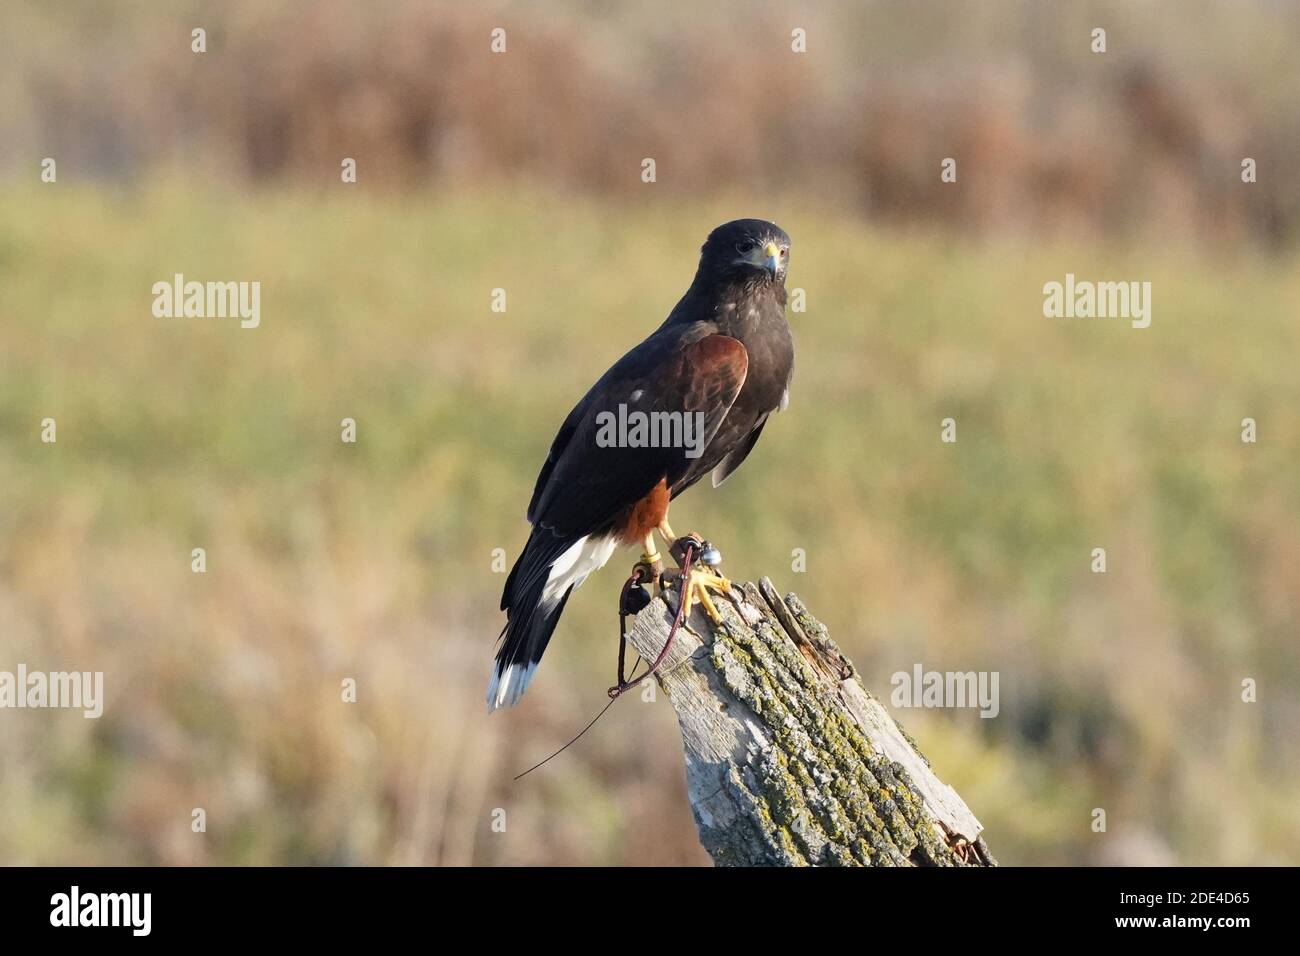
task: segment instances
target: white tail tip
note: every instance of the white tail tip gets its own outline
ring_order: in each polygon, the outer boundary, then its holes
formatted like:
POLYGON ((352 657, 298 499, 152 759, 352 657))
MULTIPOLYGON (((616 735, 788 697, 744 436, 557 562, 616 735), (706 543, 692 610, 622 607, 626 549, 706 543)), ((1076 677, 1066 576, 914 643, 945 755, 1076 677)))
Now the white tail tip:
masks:
POLYGON ((511 707, 516 705, 529 685, 537 668, 536 662, 530 664, 512 663, 502 671, 494 667, 487 694, 487 703, 489 713, 503 707, 511 707))

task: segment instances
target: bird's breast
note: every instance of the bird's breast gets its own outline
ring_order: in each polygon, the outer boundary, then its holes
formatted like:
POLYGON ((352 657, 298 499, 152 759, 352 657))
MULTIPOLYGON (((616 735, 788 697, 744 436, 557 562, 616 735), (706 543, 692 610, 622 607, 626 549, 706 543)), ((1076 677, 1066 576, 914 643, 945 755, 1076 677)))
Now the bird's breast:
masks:
POLYGON ((794 358, 793 338, 782 307, 774 301, 762 302, 738 302, 735 309, 728 313, 731 322, 719 322, 720 331, 740 340, 747 352, 748 368, 744 385, 734 407, 738 410, 750 409, 759 414, 771 411, 779 406, 790 379, 794 358))

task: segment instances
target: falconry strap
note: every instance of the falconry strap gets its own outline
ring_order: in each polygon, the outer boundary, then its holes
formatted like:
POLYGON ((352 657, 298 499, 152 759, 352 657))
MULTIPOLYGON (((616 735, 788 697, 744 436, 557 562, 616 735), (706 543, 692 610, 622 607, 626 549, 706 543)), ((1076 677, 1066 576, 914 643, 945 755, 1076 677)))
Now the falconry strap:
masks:
MULTIPOLYGON (((618 656, 618 683, 608 690, 609 701, 584 729, 557 751, 515 777, 516 781, 542 766, 577 742, 605 713, 619 697, 654 674, 666 658, 682 625, 687 602, 680 596, 678 609, 662 650, 645 674, 633 680, 625 679, 626 640, 626 620, 629 615, 634 616, 651 602, 642 581, 653 578, 653 570, 643 562, 635 567, 621 589, 619 607, 619 622, 620 636, 618 656)), ((683 547, 682 568, 683 577, 688 574, 696 553, 696 544, 689 542, 683 547)))
MULTIPOLYGON (((639 562, 621 589, 619 607, 619 623, 620 637, 619 644, 617 684, 607 691, 612 701, 653 675, 665 660, 674 643, 677 632, 683 623, 687 604, 684 593, 679 594, 678 607, 663 647, 655 660, 643 675, 634 679, 625 678, 626 634, 626 620, 629 615, 635 615, 649 603, 650 599, 641 580, 646 577, 647 565, 639 562)), ((688 580, 690 569, 696 553, 696 546, 692 541, 684 545, 681 569, 681 581, 688 580)))

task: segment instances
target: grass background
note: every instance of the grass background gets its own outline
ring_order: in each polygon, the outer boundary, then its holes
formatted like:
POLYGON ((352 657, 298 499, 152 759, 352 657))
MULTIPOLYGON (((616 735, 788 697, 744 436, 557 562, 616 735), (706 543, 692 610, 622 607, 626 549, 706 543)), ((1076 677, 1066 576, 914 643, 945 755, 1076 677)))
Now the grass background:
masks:
POLYGON ((0 715, 0 862, 19 863, 705 863, 683 795, 680 747, 669 702, 624 701, 563 757, 516 784, 510 779, 577 732, 601 706, 615 666, 615 593, 635 554, 621 554, 577 592, 522 708, 488 717, 482 704, 505 575, 492 572, 493 548, 516 556, 533 479, 562 415, 609 363, 658 324, 689 281, 703 235, 739 214, 772 217, 795 239, 789 284, 807 290, 808 312, 790 316, 799 355, 791 402, 741 471, 721 489, 698 488, 674 504, 674 526, 704 530, 721 545, 732 578, 767 574, 805 599, 882 697, 892 673, 912 669, 1000 671, 1001 715, 984 721, 973 711, 899 712, 937 768, 985 823, 991 849, 1005 863, 1294 863, 1299 860, 1296 618, 1300 603, 1299 273, 1295 256, 1145 242, 958 236, 936 230, 874 226, 830 203, 793 192, 686 199, 591 198, 519 183, 456 193, 241 188, 177 173, 130 185, 2 186, 0 226, 0 668, 105 670, 106 714, 15 710, 0 715), (1152 281, 1153 324, 1043 318, 1042 285, 1069 272, 1081 278, 1152 281), (150 286, 172 276, 262 281, 262 327, 225 320, 153 318, 150 286), (1092 547, 1107 548, 1109 573, 1090 573, 1092 547), (958 420, 958 443, 939 442, 940 419, 958 420), (208 573, 190 573, 191 548, 207 548, 208 573), (358 421, 357 444, 339 442, 341 418, 358 421), (44 417, 57 419, 58 444, 39 442, 44 417), (1259 421, 1259 443, 1240 442, 1245 416, 1259 421), (357 678, 358 703, 340 703, 343 678, 357 678), (1091 833, 1092 808, 1107 809, 1108 833, 1091 833), (1259 681, 1259 702, 1240 701, 1242 679, 1259 681), (508 312, 489 311, 494 287, 507 289, 508 312), (207 810, 207 833, 190 832, 193 807, 207 810), (808 574, 790 571, 793 548, 806 549, 808 574), (506 833, 492 832, 493 809, 506 810, 506 833))

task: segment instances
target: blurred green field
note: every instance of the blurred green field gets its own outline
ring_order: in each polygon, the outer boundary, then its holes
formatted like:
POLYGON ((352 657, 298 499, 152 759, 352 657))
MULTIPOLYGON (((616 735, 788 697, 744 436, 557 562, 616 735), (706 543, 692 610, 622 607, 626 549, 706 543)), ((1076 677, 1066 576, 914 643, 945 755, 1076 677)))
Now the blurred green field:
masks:
POLYGON ((881 696, 898 670, 999 670, 1002 712, 900 712, 943 779, 965 796, 1003 863, 1300 863, 1300 667, 1295 649, 1300 608, 1300 272, 1295 258, 1016 240, 963 241, 922 231, 875 231, 835 209, 779 195, 764 209, 736 200, 608 203, 525 189, 375 199, 363 190, 249 192, 175 180, 137 189, 3 188, 0 243, 0 668, 104 670, 107 701, 101 720, 50 710, 0 715, 0 863, 700 863, 670 704, 625 700, 564 756, 517 784, 511 778, 575 734, 602 705, 615 666, 615 592, 635 555, 621 555, 577 592, 522 708, 488 717, 481 702, 500 619, 493 548, 516 556, 535 472, 564 413, 609 363, 659 323, 689 282, 703 235, 721 220, 752 214, 777 220, 794 238, 790 285, 807 289, 808 312, 791 316, 799 355, 791 401, 742 470, 720 490, 700 487, 674 504, 673 522, 719 541, 733 579, 766 574, 807 601, 881 696), (1045 320, 1041 286, 1065 277, 1153 282, 1153 323, 1142 331, 1121 320, 1045 320), (150 286, 178 271, 193 280, 260 280, 262 327, 243 331, 233 319, 155 319, 150 286), (1092 548, 1107 548, 1109 573, 1089 572, 1092 548), (939 442, 940 419, 958 420, 957 444, 939 442), (1259 421, 1258 445, 1239 440, 1245 416, 1259 421), (339 702, 343 678, 358 679, 358 703, 339 702), (208 573, 190 573, 193 547, 207 548, 208 573), (358 421, 359 442, 339 442, 342 418, 358 421), (57 445, 39 442, 44 417, 57 419, 57 445), (1107 809, 1108 833, 1090 832, 1092 808, 1107 809), (1259 702, 1241 703, 1241 680, 1258 681, 1259 702), (190 832, 192 808, 207 810, 208 832, 190 832), (793 548, 806 549, 808 573, 791 572, 793 548), (505 315, 488 308, 496 287, 509 295, 505 315), (506 810, 506 832, 492 831, 493 809, 506 810))

